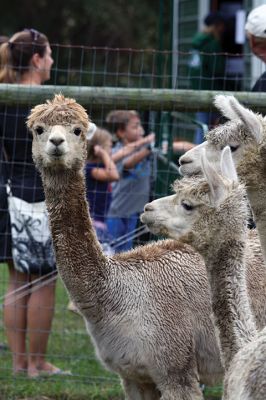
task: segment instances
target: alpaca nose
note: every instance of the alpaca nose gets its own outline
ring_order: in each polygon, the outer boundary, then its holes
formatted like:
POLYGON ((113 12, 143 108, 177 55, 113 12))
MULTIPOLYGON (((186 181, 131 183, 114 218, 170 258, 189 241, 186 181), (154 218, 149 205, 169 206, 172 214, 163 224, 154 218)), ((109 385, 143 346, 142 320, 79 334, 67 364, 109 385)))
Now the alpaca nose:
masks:
POLYGON ((56 146, 58 146, 64 142, 64 139, 60 137, 61 138, 54 138, 56 137, 52 138, 49 139, 52 144, 56 146))
POLYGON ((189 158, 184 156, 181 156, 179 159, 179 164, 182 165, 188 164, 192 162, 193 161, 189 158))
POLYGON ((151 203, 147 203, 144 208, 144 210, 145 212, 150 211, 154 211, 154 209, 151 203))

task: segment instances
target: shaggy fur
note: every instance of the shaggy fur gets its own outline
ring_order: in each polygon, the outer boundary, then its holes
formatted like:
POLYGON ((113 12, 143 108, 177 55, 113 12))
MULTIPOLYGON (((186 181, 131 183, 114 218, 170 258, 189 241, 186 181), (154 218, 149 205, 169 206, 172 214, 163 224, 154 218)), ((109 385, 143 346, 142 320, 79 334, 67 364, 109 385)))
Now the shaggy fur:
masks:
POLYGON ((223 139, 213 131, 209 136, 212 138, 216 137, 217 144, 222 141, 226 145, 231 140, 238 141, 243 148, 241 157, 238 157, 237 164, 237 173, 240 178, 246 185, 248 197, 256 223, 259 234, 265 261, 266 263, 266 207, 265 205, 266 191, 266 120, 262 115, 255 113, 244 107, 232 96, 216 96, 215 104, 225 116, 230 116, 232 120, 230 124, 241 124, 241 128, 239 132, 231 132, 231 138, 227 138, 227 143, 224 140, 227 135, 225 131, 225 138, 223 139), (243 138, 243 130, 246 132, 247 138, 243 138))
POLYGON ((234 141, 237 134, 237 138, 242 141, 240 142, 247 144, 251 142, 251 138, 242 122, 238 120, 234 121, 229 121, 222 125, 219 125, 210 131, 206 133, 205 138, 209 143, 220 148, 221 150, 232 141, 234 141))
POLYGON ((80 105, 73 99, 68 98, 64 98, 64 96, 59 94, 60 95, 55 95, 53 101, 47 100, 45 104, 38 105, 32 109, 27 121, 27 125, 29 129, 33 129, 35 125, 49 124, 50 126, 55 125, 64 125, 75 124, 82 125, 86 132, 89 128, 89 119, 85 109, 80 105))
MULTIPOLYGON (((207 383, 215 382, 221 375, 222 370, 211 315, 210 298, 205 266, 201 257, 188 246, 177 244, 172 241, 160 241, 123 254, 108 258, 103 254, 92 226, 85 197, 85 187, 83 169, 86 152, 86 133, 83 113, 79 123, 78 112, 72 119, 68 117, 66 126, 60 110, 65 110, 67 116, 72 114, 71 107, 76 109, 75 102, 60 96, 54 100, 56 106, 53 112, 53 102, 35 107, 29 117, 29 126, 33 133, 33 156, 42 176, 59 273, 70 295, 83 315, 88 330, 95 346, 98 357, 107 368, 119 374, 122 380, 127 400, 190 400, 203 399, 198 384, 198 378, 207 383), (75 136, 72 126, 79 126, 82 131, 79 136, 75 136), (41 123, 44 129, 43 134, 38 134, 36 127, 41 123), (48 106, 51 120, 47 116, 48 106), (58 109, 60 116, 56 118, 58 109), (62 120, 62 125, 56 125, 62 120)), ((266 315, 265 302, 257 302, 258 294, 254 291, 252 295, 259 324, 264 324, 266 315)), ((250 260, 249 269, 259 271, 262 262, 259 255, 257 259, 250 260)), ((250 289, 254 290, 255 275, 251 271, 250 289)), ((263 278, 258 271, 258 280, 262 282, 263 278)), ((256 257, 251 251, 251 257, 256 257)))
POLYGON ((215 104, 224 116, 231 120, 225 124, 217 127, 207 133, 206 137, 207 141, 189 151, 180 158, 180 172, 184 175, 200 174, 200 156, 205 148, 208 158, 219 167, 220 154, 223 148, 227 145, 231 147, 234 160, 240 180, 245 183, 248 197, 252 210, 259 234, 265 261, 266 261, 266 209, 265 205, 266 191, 266 121, 262 115, 255 113, 244 107, 232 96, 228 96, 218 95, 215 100, 215 104))
MULTIPOLYGON (((176 233, 175 237, 183 242, 191 245, 203 255, 207 269, 211 291, 212 305, 218 329, 225 369, 224 390, 224 400, 261 400, 266 398, 266 327, 258 334, 256 329, 252 311, 249 304, 246 281, 246 256, 248 252, 246 248, 246 230, 247 208, 244 187, 236 182, 231 182, 220 177, 220 186, 218 186, 217 181, 204 178, 185 178, 175 184, 176 194, 174 202, 172 196, 154 201, 146 206, 142 219, 147 222, 153 228, 152 220, 157 220, 157 216, 161 210, 172 208, 172 216, 168 218, 176 233), (186 209, 189 204, 192 209, 186 209), (182 220, 188 221, 185 225, 182 220)), ((165 225, 165 217, 157 224, 165 225)))

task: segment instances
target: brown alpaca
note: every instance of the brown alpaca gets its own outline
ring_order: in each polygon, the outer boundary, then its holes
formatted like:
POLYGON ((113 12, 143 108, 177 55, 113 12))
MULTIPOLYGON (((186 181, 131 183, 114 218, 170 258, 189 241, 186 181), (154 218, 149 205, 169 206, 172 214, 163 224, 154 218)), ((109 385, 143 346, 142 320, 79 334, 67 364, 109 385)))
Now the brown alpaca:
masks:
MULTIPOLYGON (((83 171, 86 152, 86 134, 89 124, 88 118, 84 108, 71 99, 58 95, 51 101, 33 108, 28 120, 28 126, 33 134, 33 157, 42 177, 59 272, 70 295, 83 315, 88 330, 96 348, 97 355, 106 367, 120 375, 128 400, 153 400, 159 398, 163 400, 194 400, 203 398, 198 385, 198 378, 207 383, 216 380, 222 372, 212 319, 208 285, 204 263, 199 255, 186 245, 180 245, 172 241, 162 241, 142 247, 127 253, 108 258, 103 253, 93 230, 86 200, 83 171)), ((254 293, 256 279, 263 281, 259 268, 262 262, 257 250, 258 246, 254 243, 253 259, 250 265, 250 284, 255 312, 260 325, 265 323, 265 302, 258 301, 259 295, 254 293)))
POLYGON ((246 265, 247 207, 244 187, 236 182, 236 175, 229 147, 222 152, 221 170, 225 172, 223 176, 219 175, 208 162, 203 152, 201 160, 201 168, 205 178, 192 177, 177 181, 175 186, 176 194, 152 202, 146 205, 142 219, 154 233, 168 231, 168 236, 176 238, 181 242, 191 245, 203 255, 206 264, 211 291, 212 305, 219 336, 225 369, 224 390, 224 400, 262 400, 266 398, 266 327, 258 335, 249 301, 247 290, 245 269, 246 265), (165 215, 164 209, 169 209, 168 223, 165 225, 165 217, 158 221, 158 215, 165 215))

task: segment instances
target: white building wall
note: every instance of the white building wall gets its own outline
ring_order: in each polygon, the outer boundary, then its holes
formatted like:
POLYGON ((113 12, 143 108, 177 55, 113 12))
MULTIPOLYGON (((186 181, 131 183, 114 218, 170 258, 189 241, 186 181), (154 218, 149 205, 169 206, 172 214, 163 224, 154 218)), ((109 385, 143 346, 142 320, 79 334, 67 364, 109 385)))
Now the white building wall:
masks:
POLYGON ((203 21, 206 16, 210 11, 210 0, 199 0, 198 3, 198 30, 201 31, 204 25, 203 21))
MULTIPOLYGON (((257 57, 253 55, 252 54, 251 61, 251 87, 254 85, 256 81, 260 76, 266 69, 266 64, 257 57)), ((254 8, 259 6, 265 4, 265 0, 253 0, 253 3, 252 8, 254 8)))

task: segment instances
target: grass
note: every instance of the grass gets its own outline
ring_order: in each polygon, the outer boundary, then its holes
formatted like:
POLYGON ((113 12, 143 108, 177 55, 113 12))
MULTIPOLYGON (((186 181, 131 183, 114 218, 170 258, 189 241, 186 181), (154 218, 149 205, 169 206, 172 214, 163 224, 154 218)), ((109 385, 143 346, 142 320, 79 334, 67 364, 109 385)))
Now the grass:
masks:
MULTIPOLYGON (((67 310, 68 298, 65 290, 59 278, 58 281, 56 295, 56 305, 55 316, 53 322, 52 332, 50 336, 47 359, 64 370, 71 370, 73 375, 70 377, 62 376, 46 378, 35 380, 29 379, 25 376, 14 377, 12 374, 11 363, 11 355, 9 351, 2 351, 0 354, 1 359, 0 366, 0 400, 101 400, 119 400, 124 398, 122 390, 117 376, 103 369, 99 362, 96 360, 93 347, 85 330, 83 319, 79 316, 67 310)), ((6 265, 0 265, 1 276, 0 281, 0 299, 4 295, 8 278, 6 265)), ((218 400, 221 396, 221 389, 217 388, 207 388, 205 391, 207 400, 213 399, 218 400)), ((2 322, 2 310, 0 310, 0 343, 6 343, 2 322)))
MULTIPOLYGON (((11 356, 9 351, 1 352, 0 373, 0 400, 22 399, 33 400, 55 399, 66 400, 100 399, 105 400, 109 399, 117 400, 123 398, 121 389, 118 377, 103 369, 100 364, 95 358, 93 347, 85 330, 83 319, 79 316, 67 310, 68 298, 65 290, 59 278, 58 280, 56 295, 56 305, 55 316, 53 321, 52 332, 50 336, 47 359, 64 370, 71 370, 74 376, 70 377, 62 376, 38 379, 36 381, 28 379, 26 376, 14 377, 11 370, 11 356)), ((1 276, 0 285, 0 297, 4 296, 7 280, 7 269, 5 265, 0 265, 1 276)), ((0 343, 6 343, 6 339, 4 334, 3 325, 0 326, 0 343)), ((2 325, 2 314, 0 315, 0 322, 2 325)))

